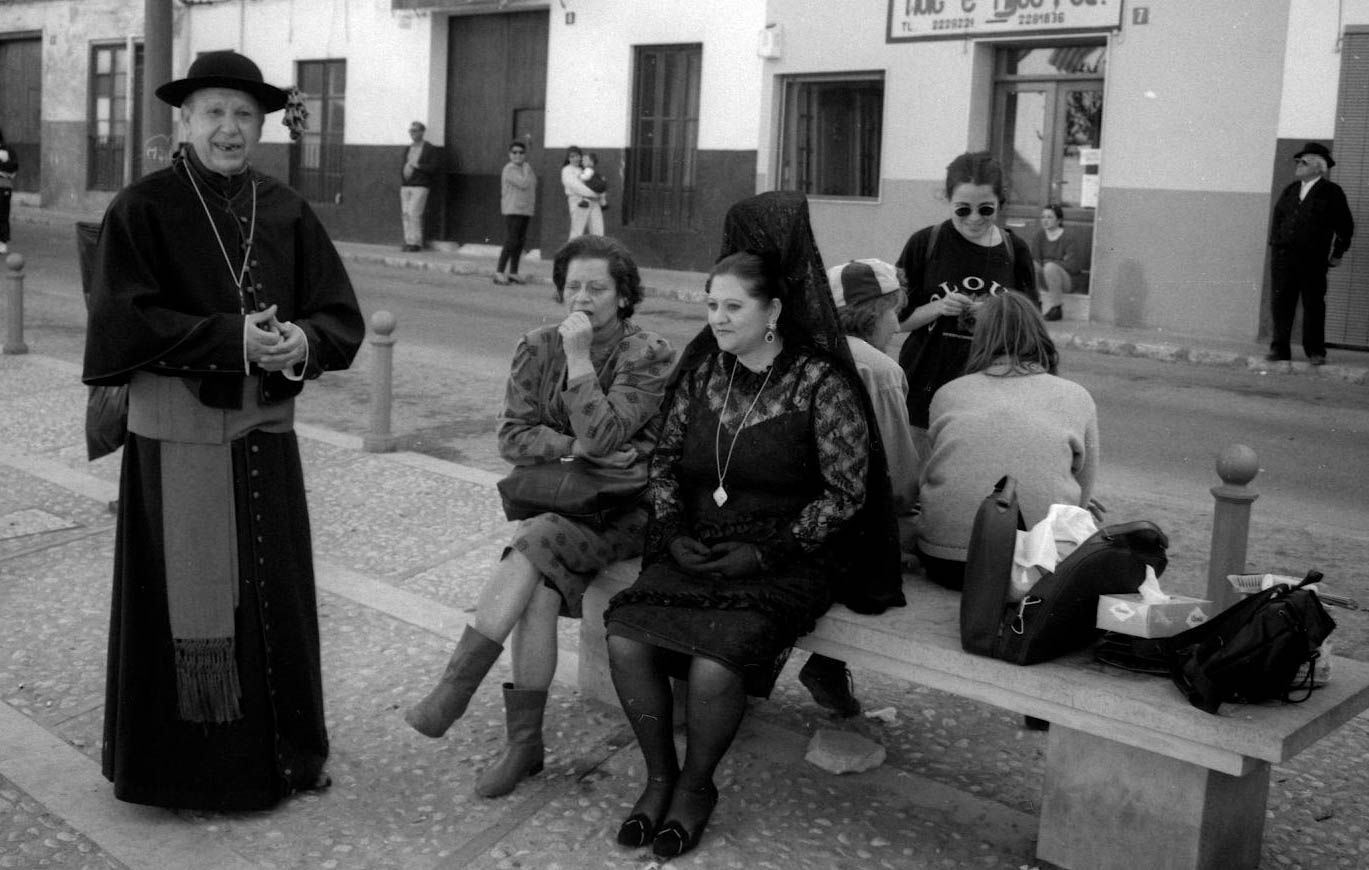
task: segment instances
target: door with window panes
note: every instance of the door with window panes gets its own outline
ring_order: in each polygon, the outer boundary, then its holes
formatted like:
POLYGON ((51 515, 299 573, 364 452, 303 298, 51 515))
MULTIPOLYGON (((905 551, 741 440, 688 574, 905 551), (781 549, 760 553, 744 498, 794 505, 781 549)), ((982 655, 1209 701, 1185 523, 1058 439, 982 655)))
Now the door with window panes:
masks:
MULTIPOLYGON (((1100 153, 1106 47, 1100 43, 1047 46, 1018 46, 999 48, 996 53, 992 150, 1004 168, 1008 199, 1003 210, 1004 223, 1028 241, 1037 233, 1041 211, 1046 205, 1059 204, 1063 209, 1066 232, 1073 235, 1086 258, 1091 257, 1093 220, 1097 206, 1101 168, 1100 153)), ((1087 292, 1089 262, 1074 280, 1074 292, 1087 292)))

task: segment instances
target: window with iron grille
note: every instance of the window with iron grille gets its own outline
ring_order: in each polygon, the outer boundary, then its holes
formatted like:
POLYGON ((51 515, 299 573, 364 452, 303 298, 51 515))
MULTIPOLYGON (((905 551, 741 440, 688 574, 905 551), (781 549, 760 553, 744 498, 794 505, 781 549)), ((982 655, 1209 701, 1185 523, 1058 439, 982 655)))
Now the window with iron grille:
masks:
POLYGON ((308 114, 306 128, 290 148, 290 181, 295 190, 311 202, 326 203, 340 203, 343 186, 343 151, 345 118, 346 60, 322 61, 301 61, 297 63, 298 88, 308 114))
POLYGON ((854 198, 875 198, 879 196, 884 88, 883 73, 856 73, 835 75, 783 76, 783 98, 779 148, 781 189, 798 189, 809 195, 854 198))
MULTIPOLYGON (((131 71, 129 67, 129 52, 126 43, 92 46, 91 53, 88 120, 87 188, 91 190, 113 191, 122 188, 126 179, 137 176, 137 147, 130 156, 126 153, 129 146, 131 129, 137 125, 129 98, 131 71), (130 157, 135 161, 132 166, 126 166, 130 157)), ((141 45, 136 49, 141 55, 141 45)))
POLYGON ((696 183, 700 77, 702 50, 699 44, 636 47, 635 53, 631 143, 628 155, 624 207, 624 222, 635 227, 672 230, 697 228, 696 183))

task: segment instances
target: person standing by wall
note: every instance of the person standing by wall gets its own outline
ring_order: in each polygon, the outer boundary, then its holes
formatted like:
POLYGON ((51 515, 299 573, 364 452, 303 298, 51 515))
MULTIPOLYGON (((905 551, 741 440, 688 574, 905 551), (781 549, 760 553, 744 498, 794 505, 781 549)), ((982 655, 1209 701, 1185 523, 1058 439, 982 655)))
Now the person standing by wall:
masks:
POLYGON ((128 386, 128 431, 122 459, 114 563, 103 745, 103 772, 119 800, 166 807, 227 811, 264 810, 292 792, 326 788, 329 746, 323 708, 320 643, 308 512, 300 454, 293 427, 294 399, 307 379, 349 366, 364 337, 364 323, 346 269, 322 225, 306 201, 288 186, 253 169, 248 160, 260 139, 265 115, 285 107, 287 93, 265 82, 256 63, 230 50, 198 56, 186 77, 160 86, 156 96, 177 108, 185 140, 169 167, 145 176, 116 195, 104 217, 95 255, 82 380, 91 386, 128 386))
POLYGON ((440 165, 440 157, 437 147, 424 140, 426 126, 421 122, 415 121, 410 124, 409 133, 412 143, 404 149, 403 156, 400 193, 404 242, 401 250, 408 252, 423 250, 424 242, 424 217, 430 189, 435 182, 440 165))
POLYGON ((14 179, 18 166, 13 153, 5 143, 3 130, 0 130, 0 255, 8 254, 8 244, 11 238, 10 213, 14 179))
POLYGON ((1271 300, 1272 336, 1267 361, 1286 361, 1291 359, 1291 335, 1298 302, 1303 304, 1303 348, 1311 365, 1325 365, 1326 353, 1324 334, 1327 269, 1338 265, 1350 245, 1354 230, 1354 222, 1343 189, 1324 176, 1335 163, 1328 148, 1312 141, 1294 155, 1296 179, 1284 189, 1273 209, 1269 239, 1271 250, 1271 300))
POLYGON ((1003 168, 987 151, 960 154, 947 167, 944 190, 950 213, 947 221, 914 232, 895 264, 909 296, 900 315, 901 329, 910 333, 900 351, 900 363, 908 377, 908 410, 919 455, 928 457, 927 427, 932 396, 941 386, 964 373, 978 309, 989 297, 1013 290, 1023 293, 1039 305, 1034 266, 1028 244, 997 224, 997 216, 1006 196, 1003 168))
POLYGON ((501 212, 505 220, 506 238, 499 256, 493 282, 500 285, 525 283, 518 273, 520 260, 526 240, 527 229, 535 210, 537 182, 537 176, 526 160, 526 144, 520 140, 514 140, 509 147, 509 161, 504 167, 501 174, 501 212))
POLYGON ((582 178, 583 168, 583 153, 579 147, 572 145, 567 150, 565 162, 561 171, 561 180, 568 203, 569 215, 569 231, 568 238, 572 239, 584 234, 603 235, 603 226, 601 210, 599 206, 599 193, 587 186, 582 178))

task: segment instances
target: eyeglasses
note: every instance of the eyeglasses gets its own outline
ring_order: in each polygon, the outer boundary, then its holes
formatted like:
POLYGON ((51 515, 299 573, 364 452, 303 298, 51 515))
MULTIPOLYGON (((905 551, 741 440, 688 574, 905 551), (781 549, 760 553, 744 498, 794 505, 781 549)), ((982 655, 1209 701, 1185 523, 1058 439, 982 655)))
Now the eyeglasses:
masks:
POLYGON ((999 206, 992 204, 981 204, 977 208, 962 204, 954 207, 953 214, 958 217, 963 218, 969 217, 973 213, 977 211, 980 216, 991 217, 996 214, 999 206))

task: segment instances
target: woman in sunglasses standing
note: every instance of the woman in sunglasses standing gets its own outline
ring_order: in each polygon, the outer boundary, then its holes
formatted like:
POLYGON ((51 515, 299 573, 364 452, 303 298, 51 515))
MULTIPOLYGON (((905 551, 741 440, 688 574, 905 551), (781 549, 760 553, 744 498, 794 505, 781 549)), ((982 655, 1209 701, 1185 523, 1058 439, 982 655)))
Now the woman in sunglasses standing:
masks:
POLYGON ((908 409, 916 446, 924 462, 928 459, 929 408, 933 394, 944 384, 964 373, 978 307, 990 296, 1018 290, 1039 305, 1033 260, 1028 244, 995 222, 1005 197, 1002 166, 986 151, 959 155, 947 167, 944 190, 951 214, 947 221, 921 229, 910 237, 896 263, 900 281, 907 289, 907 302, 899 314, 901 330, 910 333, 900 352, 900 363, 909 380, 908 409))

